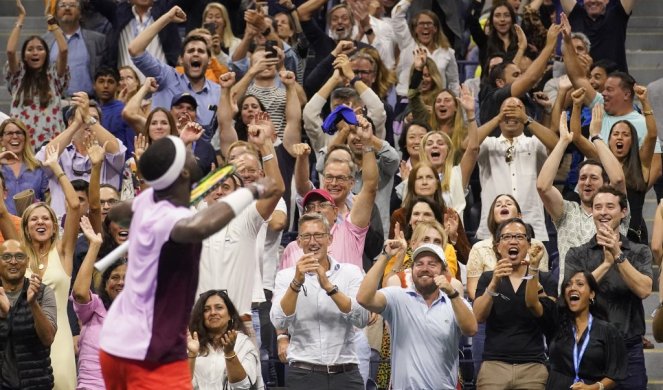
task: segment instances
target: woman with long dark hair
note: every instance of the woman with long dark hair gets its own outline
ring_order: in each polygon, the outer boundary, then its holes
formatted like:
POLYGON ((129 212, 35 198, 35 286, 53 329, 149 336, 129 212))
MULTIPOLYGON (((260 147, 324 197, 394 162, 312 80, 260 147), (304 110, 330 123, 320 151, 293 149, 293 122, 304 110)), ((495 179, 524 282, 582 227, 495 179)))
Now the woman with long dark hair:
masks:
MULTIPOLYGON (((615 388, 616 382, 626 377, 627 361, 627 351, 620 333, 613 325, 606 321, 607 314, 598 303, 596 296, 599 290, 598 283, 589 271, 585 270, 566 278, 563 284, 562 295, 558 301, 558 309, 556 321, 548 327, 554 335, 549 335, 549 365, 549 374, 546 388, 551 390, 572 388, 576 390, 593 388, 602 389, 615 388)), ((526 304, 531 313, 538 318, 542 318, 544 310, 540 300, 549 298, 540 298, 539 285, 538 259, 533 256, 528 269, 528 280, 526 286, 526 304)))
POLYGON ((256 347, 247 335, 238 311, 228 296, 225 290, 210 290, 200 295, 193 308, 190 322, 187 347, 190 367, 193 378, 194 388, 202 390, 243 389, 251 388, 264 389, 261 373, 260 362, 260 355, 256 347))
POLYGON ((479 21, 484 2, 473 2, 473 7, 469 11, 469 15, 466 21, 472 37, 476 44, 479 50, 479 63, 484 69, 488 69, 487 60, 497 54, 503 55, 505 59, 518 65, 527 47, 527 40, 523 31, 517 24, 517 15, 514 9, 509 3, 504 1, 494 2, 486 23, 487 34, 482 27, 479 21))
POLYGON ((90 288, 93 278, 94 264, 98 257, 99 251, 102 245, 102 235, 94 232, 87 217, 83 216, 81 220, 81 228, 89 243, 89 248, 75 280, 72 290, 73 305, 77 316, 82 326, 81 336, 79 342, 78 376, 77 389, 104 388, 104 384, 99 361, 99 337, 105 316, 112 302, 123 289, 127 263, 126 259, 118 260, 102 273, 100 284, 94 293, 90 288))
POLYGON ((34 35, 29 37, 24 41, 19 58, 16 52, 21 29, 26 15, 23 5, 17 0, 18 18, 9 36, 7 44, 7 64, 5 68, 6 79, 12 98, 11 108, 10 112, 12 117, 18 118, 25 122, 29 131, 29 141, 32 147, 36 147, 58 135, 66 127, 61 112, 61 99, 67 88, 69 80, 69 72, 67 64, 68 49, 66 40, 53 15, 47 17, 48 30, 54 34, 59 52, 57 58, 53 64, 49 66, 49 48, 42 37, 34 35))

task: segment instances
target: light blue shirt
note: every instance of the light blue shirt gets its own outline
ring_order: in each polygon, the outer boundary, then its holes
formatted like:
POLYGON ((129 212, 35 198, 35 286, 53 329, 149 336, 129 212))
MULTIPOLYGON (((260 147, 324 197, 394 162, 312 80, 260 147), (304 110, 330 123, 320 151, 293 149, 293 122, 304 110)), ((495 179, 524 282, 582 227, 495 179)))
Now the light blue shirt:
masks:
MULTIPOLYGON (((416 390, 420 389, 451 390, 456 388, 459 361, 458 346, 462 335, 449 300, 441 292, 430 308, 421 295, 411 288, 387 287, 380 290, 385 296, 388 305, 381 314, 389 325, 391 332, 391 377, 393 390, 416 390)), ((458 298, 463 300, 471 311, 471 306, 462 298, 458 298)))
MULTIPOLYGON (((70 96, 75 92, 84 91, 89 95, 94 95, 93 84, 89 71, 89 66, 90 58, 80 28, 70 36, 65 36, 68 47, 68 57, 67 62, 72 76, 69 82, 69 86, 67 90, 67 95, 70 96)), ((58 57, 59 49, 56 40, 50 49, 50 64, 55 63, 58 57)))
POLYGON ((206 79, 204 86, 201 91, 194 91, 187 76, 179 73, 172 67, 155 59, 149 52, 146 51, 140 55, 132 58, 133 64, 147 77, 154 77, 159 85, 159 89, 154 94, 152 100, 152 108, 160 107, 170 110, 173 96, 182 93, 187 92, 194 96, 198 104, 197 111, 197 121, 203 125, 208 125, 211 121, 216 112, 209 110, 209 106, 218 105, 220 94, 220 89, 219 85, 206 79))
MULTIPOLYGON (((600 134, 604 141, 608 143, 610 132, 614 124, 622 120, 627 120, 634 126, 638 135, 638 143, 639 147, 642 147, 644 138, 647 132, 646 122, 644 116, 636 111, 634 110, 627 114, 620 116, 613 116, 604 111, 604 115, 600 134)), ((604 98, 600 93, 596 93, 594 100, 590 103, 590 108, 599 103, 604 104, 604 98)), ((661 153, 662 151, 658 139, 655 144, 654 153, 661 153)))

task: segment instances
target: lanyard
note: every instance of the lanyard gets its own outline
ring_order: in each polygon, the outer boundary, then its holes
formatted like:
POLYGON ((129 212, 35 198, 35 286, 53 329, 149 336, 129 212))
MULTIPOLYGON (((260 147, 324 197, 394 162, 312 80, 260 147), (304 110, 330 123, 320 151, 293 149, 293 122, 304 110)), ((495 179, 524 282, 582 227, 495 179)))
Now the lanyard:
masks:
POLYGON ((587 347, 590 338, 590 334, 593 322, 593 316, 589 313, 589 319, 587 329, 587 335, 581 347, 580 351, 578 351, 578 346, 576 341, 577 337, 576 333, 577 331, 575 326, 572 327, 573 331, 574 339, 573 360, 575 372, 575 376, 574 383, 583 382, 579 377, 579 369, 580 363, 587 347))

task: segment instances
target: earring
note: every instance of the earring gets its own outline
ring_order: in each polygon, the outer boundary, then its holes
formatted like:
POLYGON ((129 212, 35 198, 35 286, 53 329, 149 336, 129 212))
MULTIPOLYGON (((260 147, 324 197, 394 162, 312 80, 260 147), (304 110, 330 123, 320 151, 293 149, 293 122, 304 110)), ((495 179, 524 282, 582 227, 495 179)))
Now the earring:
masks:
POLYGON ((590 298, 590 305, 593 305, 595 302, 594 298, 590 298))

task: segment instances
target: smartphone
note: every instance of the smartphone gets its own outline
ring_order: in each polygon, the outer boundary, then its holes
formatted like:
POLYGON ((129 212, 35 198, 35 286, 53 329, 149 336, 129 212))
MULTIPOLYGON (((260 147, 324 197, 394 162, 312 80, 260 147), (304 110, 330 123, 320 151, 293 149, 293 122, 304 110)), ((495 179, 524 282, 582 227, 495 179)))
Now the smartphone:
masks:
POLYGON ((265 50, 267 54, 266 57, 269 58, 276 58, 277 56, 277 52, 275 48, 278 45, 276 41, 272 40, 267 40, 265 44, 265 50))
POLYGON ((208 23, 204 23, 203 28, 209 31, 212 35, 216 34, 217 28, 217 27, 216 23, 212 22, 208 23))

